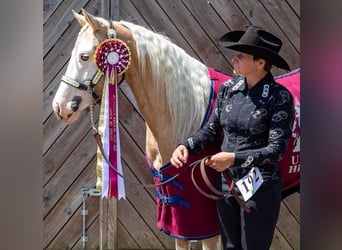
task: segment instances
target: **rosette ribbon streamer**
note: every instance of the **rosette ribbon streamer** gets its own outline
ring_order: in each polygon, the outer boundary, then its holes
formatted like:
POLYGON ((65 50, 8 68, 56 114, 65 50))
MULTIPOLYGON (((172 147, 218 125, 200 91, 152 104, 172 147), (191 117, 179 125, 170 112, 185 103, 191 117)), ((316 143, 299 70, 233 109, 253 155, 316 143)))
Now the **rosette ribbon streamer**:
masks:
MULTIPOLYGON (((105 74, 105 80, 103 89, 98 130, 98 133, 101 139, 102 149, 98 145, 97 152, 97 181, 96 186, 102 193, 102 197, 110 198, 114 197, 119 199, 124 198, 125 200, 125 190, 121 160, 121 154, 119 130, 118 107, 118 76, 124 72, 127 69, 130 62, 130 52, 128 47, 123 41, 110 37, 98 45, 95 52, 95 63, 99 71, 105 74)), ((115 34, 114 30, 110 29, 108 34, 115 34)))

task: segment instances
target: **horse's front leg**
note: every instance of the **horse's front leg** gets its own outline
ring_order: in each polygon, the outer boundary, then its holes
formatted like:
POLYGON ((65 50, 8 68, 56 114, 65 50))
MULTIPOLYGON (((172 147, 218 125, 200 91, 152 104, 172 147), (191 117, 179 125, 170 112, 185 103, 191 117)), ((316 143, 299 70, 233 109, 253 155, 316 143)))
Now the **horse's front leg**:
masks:
POLYGON ((162 159, 160 153, 158 144, 152 132, 147 124, 146 125, 146 153, 148 157, 148 159, 152 162, 154 169, 155 167, 158 171, 162 166, 162 159))
POLYGON ((219 235, 206 239, 202 240, 202 250, 223 250, 223 247, 221 239, 221 235, 219 235))
MULTIPOLYGON (((221 235, 217 235, 217 236, 212 237, 201 241, 202 245, 202 250, 223 250, 222 242, 221 239, 221 235)), ((191 248, 191 242, 186 240, 177 239, 175 240, 176 250, 190 250, 191 248)))
POLYGON ((175 249, 178 250, 188 250, 192 249, 190 248, 191 246, 191 242, 186 240, 176 239, 175 240, 175 249))

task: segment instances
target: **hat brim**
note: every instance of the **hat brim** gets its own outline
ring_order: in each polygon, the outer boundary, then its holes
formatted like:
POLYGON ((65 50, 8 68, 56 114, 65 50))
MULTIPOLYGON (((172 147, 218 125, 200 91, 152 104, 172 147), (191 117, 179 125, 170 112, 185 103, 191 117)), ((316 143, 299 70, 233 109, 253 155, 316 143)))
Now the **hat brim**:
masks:
POLYGON ((245 32, 246 31, 232 31, 223 35, 219 40, 219 44, 227 48, 238 51, 256 56, 262 58, 266 60, 272 64, 278 67, 289 71, 291 69, 290 68, 287 62, 277 53, 269 49, 262 47, 247 44, 239 43, 240 38, 242 37, 245 32))
POLYGON ((220 45, 224 46, 229 44, 238 42, 245 32, 246 31, 235 30, 237 31, 231 31, 223 35, 219 40, 220 45))

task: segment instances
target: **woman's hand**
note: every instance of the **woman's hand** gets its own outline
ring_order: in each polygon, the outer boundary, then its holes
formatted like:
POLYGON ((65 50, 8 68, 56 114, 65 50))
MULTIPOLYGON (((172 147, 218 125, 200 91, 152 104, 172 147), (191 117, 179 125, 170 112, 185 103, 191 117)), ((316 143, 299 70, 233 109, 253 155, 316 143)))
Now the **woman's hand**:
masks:
POLYGON ((188 149, 183 145, 179 145, 174 151, 170 160, 171 164, 176 167, 178 168, 183 166, 187 161, 188 159, 188 149))
POLYGON ((210 157, 205 161, 205 165, 214 169, 218 172, 222 172, 228 168, 232 165, 233 165, 235 158, 235 153, 227 152, 220 152, 210 157))

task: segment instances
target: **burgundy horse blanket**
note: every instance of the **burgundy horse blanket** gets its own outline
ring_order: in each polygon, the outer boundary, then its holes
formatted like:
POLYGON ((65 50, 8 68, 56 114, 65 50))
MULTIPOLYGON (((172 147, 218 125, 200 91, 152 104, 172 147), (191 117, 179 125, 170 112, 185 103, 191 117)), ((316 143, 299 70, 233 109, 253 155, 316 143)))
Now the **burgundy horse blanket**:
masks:
MULTIPOLYGON (((198 191, 191 180, 191 168, 187 167, 190 164, 207 156, 212 155, 220 151, 220 142, 200 154, 190 157, 187 165, 182 168, 178 169, 174 167, 169 163, 162 167, 159 172, 154 169, 150 162, 147 163, 153 174, 155 185, 166 181, 182 171, 183 171, 178 177, 167 183, 156 187, 157 203, 157 226, 160 230, 173 237, 188 240, 198 240, 208 238, 219 234, 220 230, 215 201, 204 196, 198 191)), ((300 165, 299 160, 299 145, 300 141, 299 132, 299 113, 300 103, 299 92, 300 70, 298 69, 282 76, 276 77, 276 81, 288 88, 293 95, 296 109, 295 125, 293 129, 293 135, 291 139, 284 158, 281 162, 280 166, 283 177, 283 191, 288 195, 299 190, 300 181, 299 176, 300 165)), ((206 114, 201 126, 204 126, 208 119, 215 103, 217 93, 222 82, 226 81, 232 77, 232 75, 228 75, 208 67, 211 80, 211 95, 206 114)), ((206 193, 212 193, 204 181, 198 167, 194 173, 194 177, 199 187, 206 193)), ((214 184, 217 176, 217 172, 210 168, 206 169, 209 180, 214 184)))

